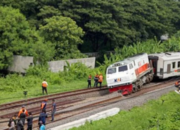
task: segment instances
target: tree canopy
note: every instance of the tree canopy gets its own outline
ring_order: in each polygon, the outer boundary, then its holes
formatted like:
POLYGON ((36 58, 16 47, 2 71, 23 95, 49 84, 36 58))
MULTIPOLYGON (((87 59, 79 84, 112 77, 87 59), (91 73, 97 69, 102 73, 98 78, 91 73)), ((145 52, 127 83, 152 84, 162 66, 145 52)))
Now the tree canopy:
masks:
POLYGON ((32 31, 30 28, 29 24, 26 20, 25 16, 22 15, 19 11, 19 10, 11 8, 12 7, 0 7, 0 48, 1 49, 0 54, 0 69, 7 67, 11 62, 11 61, 13 54, 16 55, 22 54, 26 54, 30 53, 27 50, 29 45, 27 44, 33 44, 34 41, 32 31))
POLYGON ((162 35, 168 33, 170 36, 180 29, 180 2, 176 1, 160 0, 106 0, 92 0, 90 1, 84 0, 20 0, 22 1, 15 0, 0 0, 0 7, 1 12, 0 21, 0 43, 2 51, 0 56, 1 68, 8 65, 10 61, 9 57, 10 57, 14 54, 33 55, 39 60, 43 62, 54 59, 75 58, 79 58, 84 56, 80 52, 102 51, 103 50, 108 51, 118 47, 122 47, 125 45, 133 45, 133 43, 144 41, 156 37, 158 38, 162 35))
POLYGON ((44 36, 46 41, 52 42, 55 52, 54 59, 57 59, 67 57, 68 54, 68 58, 77 58, 73 55, 77 53, 78 53, 77 45, 82 43, 83 41, 79 38, 82 37, 84 33, 82 29, 76 25, 75 20, 74 22, 71 18, 60 16, 54 16, 52 17, 43 21, 45 21, 45 25, 43 25, 40 27, 40 31, 41 31, 43 36, 44 36))

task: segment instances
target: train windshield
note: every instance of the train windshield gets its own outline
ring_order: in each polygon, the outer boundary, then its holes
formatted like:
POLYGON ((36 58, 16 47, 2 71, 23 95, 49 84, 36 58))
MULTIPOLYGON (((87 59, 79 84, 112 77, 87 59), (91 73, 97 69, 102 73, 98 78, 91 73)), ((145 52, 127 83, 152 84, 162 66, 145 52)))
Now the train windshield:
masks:
POLYGON ((123 66, 119 67, 119 72, 125 71, 128 70, 127 66, 123 66))
POLYGON ((109 68, 108 70, 108 74, 111 74, 116 73, 116 68, 109 68))

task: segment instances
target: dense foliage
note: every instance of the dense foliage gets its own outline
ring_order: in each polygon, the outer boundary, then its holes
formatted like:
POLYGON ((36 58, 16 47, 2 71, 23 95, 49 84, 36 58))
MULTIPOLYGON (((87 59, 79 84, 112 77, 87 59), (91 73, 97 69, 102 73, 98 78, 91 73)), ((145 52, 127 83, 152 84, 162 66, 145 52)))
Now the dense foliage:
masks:
POLYGON ((170 1, 166 0, 122 0, 95 0, 91 1, 83 0, 20 0, 22 1, 14 0, 0 0, 0 43, 1 49, 0 56, 0 69, 6 68, 11 62, 11 58, 13 54, 30 55, 34 56, 36 60, 43 63, 49 60, 85 57, 79 52, 100 51, 114 50, 114 48, 120 48, 126 45, 133 45, 133 43, 141 42, 155 37, 159 38, 161 35, 167 33, 171 36, 175 32, 180 29, 180 2, 173 0, 170 1))
POLYGON ((148 40, 144 42, 139 42, 135 44, 128 46, 124 46, 120 49, 121 48, 116 48, 114 53, 111 53, 110 56, 108 56, 104 55, 104 63, 98 63, 102 66, 101 67, 107 68, 106 67, 113 63, 133 55, 140 53, 149 53, 147 54, 156 53, 172 51, 179 51, 180 49, 180 33, 179 31, 174 35, 167 41, 161 42, 162 41, 157 41, 157 39, 148 40))
POLYGON ((76 128, 70 129, 73 130, 178 130, 180 126, 180 117, 179 119, 180 114, 179 109, 180 111, 180 106, 179 104, 180 102, 178 93, 172 92, 168 94, 163 96, 157 100, 154 100, 150 101, 141 107, 135 107, 128 111, 120 111, 117 115, 103 119, 99 120, 101 121, 88 122, 83 126, 76 128))

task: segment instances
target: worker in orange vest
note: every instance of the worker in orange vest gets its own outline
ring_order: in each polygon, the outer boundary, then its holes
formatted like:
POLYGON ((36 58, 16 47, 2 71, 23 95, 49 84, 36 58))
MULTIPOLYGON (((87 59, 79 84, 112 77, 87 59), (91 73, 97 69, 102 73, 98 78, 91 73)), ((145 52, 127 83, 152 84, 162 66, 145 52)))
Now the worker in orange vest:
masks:
POLYGON ((48 84, 44 78, 44 81, 42 83, 42 91, 43 95, 45 90, 46 94, 49 94, 47 92, 47 88, 48 84))
POLYGON ((87 79, 88 83, 88 88, 91 88, 91 80, 92 76, 90 74, 88 77, 88 81, 87 79))
POLYGON ((102 87, 103 77, 102 73, 101 75, 100 73, 98 80, 99 85, 100 83, 100 89, 102 87))
POLYGON ((175 87, 179 88, 177 90, 179 93, 180 89, 180 81, 176 81, 178 82, 175 82, 175 87))
POLYGON ((28 111, 26 110, 24 105, 23 105, 18 114, 18 118, 19 116, 20 118, 21 112, 22 114, 24 109, 24 113, 27 117, 28 115, 28 111))
POLYGON ((99 76, 97 73, 94 78, 94 87, 97 87, 98 86, 98 82, 99 76))
POLYGON ((45 111, 46 113, 46 108, 48 99, 45 99, 41 104, 41 111, 45 111))

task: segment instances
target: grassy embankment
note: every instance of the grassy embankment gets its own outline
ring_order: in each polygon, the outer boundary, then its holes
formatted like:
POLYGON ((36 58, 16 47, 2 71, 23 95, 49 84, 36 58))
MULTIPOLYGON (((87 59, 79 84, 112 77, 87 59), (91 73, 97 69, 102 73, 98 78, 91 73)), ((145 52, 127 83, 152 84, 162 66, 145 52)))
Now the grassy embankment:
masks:
MULTIPOLYGON (((87 88, 87 75, 91 73, 93 77, 96 73, 101 73, 96 70, 97 69, 93 69, 87 68, 85 65, 78 63, 68 67, 68 71, 61 72, 57 73, 53 73, 49 71, 48 71, 46 67, 43 67, 37 66, 28 70, 26 76, 22 76, 17 74, 14 74, 6 76, 6 78, 0 78, 0 84, 1 82, 0 89, 0 104, 6 103, 23 99, 25 99, 23 92, 24 91, 28 91, 28 94, 26 98, 30 98, 35 97, 42 96, 42 89, 41 84, 44 78, 48 83, 48 94, 58 93, 63 92, 71 91, 81 89, 87 88)), ((92 85, 94 85, 94 81, 92 77, 92 85)), ((107 83, 104 79, 103 85, 107 83)))
MULTIPOLYGON (((25 99, 23 92, 24 91, 28 91, 28 94, 26 99, 29 98, 43 96, 42 93, 41 83, 42 81, 41 79, 37 79, 34 84, 33 87, 28 88, 28 83, 26 89, 21 89, 17 91, 13 91, 13 88, 17 86, 13 86, 9 91, 3 91, 3 86, 0 87, 0 104, 6 103, 23 99, 25 99)), ((65 83, 62 85, 55 84, 51 84, 49 80, 48 82, 49 84, 48 88, 48 92, 49 94, 65 92, 70 91, 86 88, 87 88, 87 84, 86 80, 88 79, 83 79, 85 80, 78 80, 70 81, 69 83, 65 83)), ((94 85, 94 81, 92 79, 92 85, 94 85)), ((4 80, 6 79, 1 78, 0 81, 4 80)), ((19 78, 16 80, 20 80, 19 78)), ((107 83, 102 83, 105 84, 107 83)), ((8 80, 7 82, 9 82, 8 80)))
MULTIPOLYGON (((3 91, 2 88, 3 87, 0 87, 1 91, 0 92, 0 104, 5 103, 6 103, 19 100, 24 99, 25 99, 23 92, 24 91, 28 91, 28 93, 27 98, 38 97, 38 96, 42 96, 42 91, 41 84, 42 80, 38 79, 37 81, 39 82, 34 83, 33 87, 28 88, 28 83, 26 89, 21 89, 17 91, 14 91, 13 93, 13 88, 12 86, 12 90, 7 91, 3 91)), ((48 88, 48 92, 49 94, 61 92, 65 92, 69 91, 76 90, 84 88, 86 88, 87 84, 87 82, 85 81, 80 81, 76 80, 78 81, 73 81, 69 83, 65 83, 64 85, 52 84, 51 85, 50 81, 48 81, 49 85, 48 88)), ((1 81, 5 79, 0 79, 1 81)), ((18 78, 17 80, 19 80, 18 78)), ((14 87, 16 87, 15 85, 14 87)))
POLYGON ((74 130, 180 130, 180 95, 175 93, 176 92, 169 92, 171 93, 165 95, 161 97, 157 100, 152 100, 140 107, 135 107, 128 111, 120 111, 117 115, 96 121, 89 123, 88 122, 83 126, 76 128, 71 129, 74 130))

